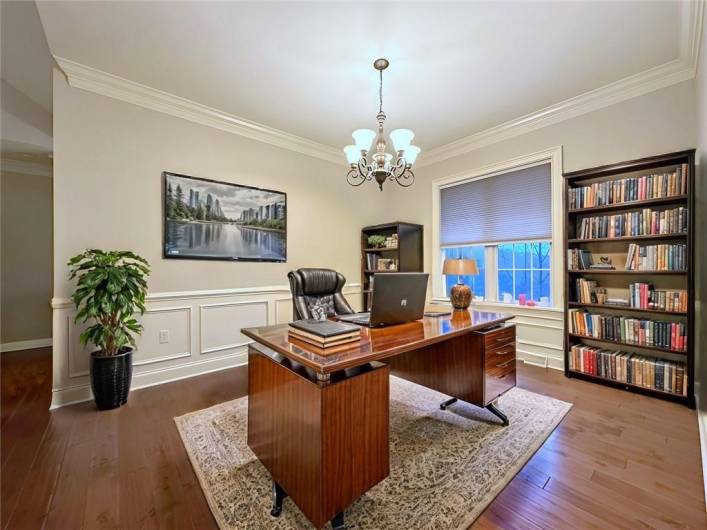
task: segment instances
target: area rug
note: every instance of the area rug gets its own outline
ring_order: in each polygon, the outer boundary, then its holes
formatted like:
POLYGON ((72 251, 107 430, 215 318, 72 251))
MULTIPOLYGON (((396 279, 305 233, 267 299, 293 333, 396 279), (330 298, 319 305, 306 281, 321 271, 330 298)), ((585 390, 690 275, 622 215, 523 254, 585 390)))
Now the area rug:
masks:
MULTIPOLYGON (((345 511, 347 528, 379 530, 422 529, 466 529, 531 457, 571 408, 571 404, 517 388, 512 389, 499 399, 499 407, 509 416, 510 426, 504 428, 490 412, 460 402, 441 412, 439 405, 447 396, 391 376, 390 397, 390 475, 345 511)), ((206 498, 221 530, 250 529, 308 529, 313 527, 289 498, 284 501, 282 515, 278 518, 271 517, 271 481, 268 473, 247 445, 247 396, 179 417, 175 421, 206 498)))

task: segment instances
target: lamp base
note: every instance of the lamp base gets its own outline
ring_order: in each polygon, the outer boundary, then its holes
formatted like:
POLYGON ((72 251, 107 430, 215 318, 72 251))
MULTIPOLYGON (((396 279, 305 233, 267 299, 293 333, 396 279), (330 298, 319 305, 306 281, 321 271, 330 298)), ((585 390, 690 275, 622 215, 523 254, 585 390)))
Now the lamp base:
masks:
POLYGON ((470 287, 462 283, 458 283, 451 288, 450 299, 452 305, 455 310, 466 310, 470 305, 472 298, 472 292, 470 287))

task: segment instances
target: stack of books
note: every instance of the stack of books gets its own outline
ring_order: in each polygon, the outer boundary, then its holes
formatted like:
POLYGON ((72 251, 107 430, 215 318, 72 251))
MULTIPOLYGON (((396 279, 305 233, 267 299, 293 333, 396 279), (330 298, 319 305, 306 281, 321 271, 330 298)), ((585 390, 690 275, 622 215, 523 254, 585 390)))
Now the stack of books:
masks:
POLYGON ((326 320, 317 320, 309 319, 295 321, 289 324, 289 336, 322 349, 328 349, 341 347, 360 340, 360 327, 356 325, 326 320))

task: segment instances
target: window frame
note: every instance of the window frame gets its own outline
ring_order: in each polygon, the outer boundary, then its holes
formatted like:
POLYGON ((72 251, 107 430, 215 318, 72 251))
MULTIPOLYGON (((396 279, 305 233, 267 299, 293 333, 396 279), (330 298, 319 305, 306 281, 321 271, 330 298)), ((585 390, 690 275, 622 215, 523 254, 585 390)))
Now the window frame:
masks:
POLYGON ((551 242, 550 263, 550 276, 551 282, 550 297, 552 310, 564 307, 563 271, 564 258, 563 243, 563 211, 564 207, 562 167, 562 146, 552 148, 462 173, 432 180, 432 246, 433 250, 432 263, 432 300, 438 302, 448 302, 449 298, 445 296, 444 276, 442 275, 443 255, 443 248, 470 246, 486 246, 485 262, 486 270, 484 301, 474 303, 509 306, 518 305, 498 302, 497 245, 526 241, 490 241, 465 244, 440 245, 440 197, 442 189, 485 178, 490 178, 513 171, 550 163, 551 181, 551 239, 538 239, 532 241, 547 241, 551 242))

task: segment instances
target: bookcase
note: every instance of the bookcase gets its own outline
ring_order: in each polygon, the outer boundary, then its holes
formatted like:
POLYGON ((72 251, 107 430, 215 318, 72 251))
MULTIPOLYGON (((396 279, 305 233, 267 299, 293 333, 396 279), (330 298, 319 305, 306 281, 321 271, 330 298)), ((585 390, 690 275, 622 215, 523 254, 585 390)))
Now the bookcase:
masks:
POLYGON ((422 272, 424 267, 423 256, 423 225, 401 222, 388 223, 365 227, 361 231, 361 266, 362 306, 365 310, 369 310, 372 299, 372 292, 376 274, 383 274, 393 272, 422 272), (390 241, 396 240, 395 246, 371 247, 368 242, 368 237, 378 235, 390 241))
POLYGON ((694 407, 695 336, 694 257, 695 222, 694 205, 695 174, 694 149, 566 173, 564 198, 566 215, 564 236, 565 270, 565 375, 694 407))

